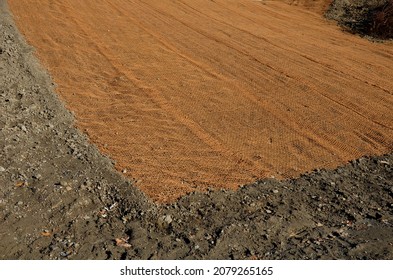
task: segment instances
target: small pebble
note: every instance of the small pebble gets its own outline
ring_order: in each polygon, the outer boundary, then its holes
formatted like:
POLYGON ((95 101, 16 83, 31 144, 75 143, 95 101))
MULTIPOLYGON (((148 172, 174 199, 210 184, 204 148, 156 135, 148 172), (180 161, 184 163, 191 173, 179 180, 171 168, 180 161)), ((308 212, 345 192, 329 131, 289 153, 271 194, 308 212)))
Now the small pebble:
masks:
POLYGON ((64 187, 68 186, 68 182, 66 181, 60 181, 60 185, 64 187))
POLYGON ((25 125, 21 125, 20 127, 23 132, 27 132, 27 129, 25 125))
POLYGON ((171 216, 169 215, 167 215, 164 220, 166 223, 170 224, 173 220, 171 216))
POLYGON ((274 191, 273 189, 273 193, 277 194, 279 192, 276 188, 274 191))
POLYGON ((67 255, 69 254, 65 252, 61 252, 60 255, 60 256, 65 257, 69 256, 67 255))
POLYGON ((266 212, 267 214, 271 214, 272 212, 272 211, 267 209, 266 212))
POLYGON ((4 167, 0 166, 0 172, 4 172, 6 169, 4 167))

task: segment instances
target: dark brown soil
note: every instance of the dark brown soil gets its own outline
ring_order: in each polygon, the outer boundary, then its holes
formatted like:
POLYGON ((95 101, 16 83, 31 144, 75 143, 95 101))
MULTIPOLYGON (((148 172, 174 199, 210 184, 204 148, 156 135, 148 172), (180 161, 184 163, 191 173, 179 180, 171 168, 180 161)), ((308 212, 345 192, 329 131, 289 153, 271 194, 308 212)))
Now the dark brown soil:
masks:
POLYGON ((4 0, 0 0, 0 247, 0 259, 393 259, 393 154, 375 157, 364 157, 333 170, 316 170, 291 181, 263 180, 243 187, 236 191, 212 191, 205 193, 192 193, 169 205, 155 205, 113 168, 113 162, 100 154, 84 135, 74 128, 74 119, 54 93, 54 86, 50 78, 34 57, 32 48, 27 45, 16 30, 4 0))
POLYGON ((348 31, 362 35, 374 40, 377 39, 382 39, 384 40, 393 39, 393 0, 333 0, 326 14, 327 18, 336 20, 342 27, 348 31))

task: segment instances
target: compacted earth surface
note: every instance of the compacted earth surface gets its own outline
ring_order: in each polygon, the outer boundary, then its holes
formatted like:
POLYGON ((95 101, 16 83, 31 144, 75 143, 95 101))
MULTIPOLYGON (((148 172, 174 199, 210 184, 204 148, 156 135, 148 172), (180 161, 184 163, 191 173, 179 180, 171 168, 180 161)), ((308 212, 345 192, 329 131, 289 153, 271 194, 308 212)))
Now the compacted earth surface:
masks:
MULTIPOLYGON (((358 89, 367 88, 374 97, 368 99, 366 94, 356 95, 355 88, 336 103, 356 115, 362 114, 362 124, 372 132, 362 137, 360 124, 358 139, 348 138, 348 147, 340 150, 349 153, 361 142, 360 151, 379 152, 379 156, 362 157, 329 169, 317 168, 289 179, 262 179, 242 186, 236 190, 218 190, 203 186, 204 192, 187 190, 187 194, 165 203, 159 196, 146 196, 137 186, 137 181, 116 170, 118 163, 102 154, 91 141, 97 139, 100 150, 109 152, 90 131, 79 132, 74 116, 54 92, 60 90, 37 59, 34 49, 27 44, 17 30, 6 1, 0 1, 0 259, 393 259, 393 156, 390 136, 392 113, 385 110, 391 101, 392 88, 386 78, 391 73, 383 72, 373 74, 367 84, 359 81, 358 89), (371 103, 360 106, 366 99, 371 103), (354 98, 352 103, 344 98, 354 98)), ((195 125, 199 117, 179 115, 175 105, 181 100, 166 101, 156 93, 158 87, 165 93, 170 91, 163 86, 168 76, 157 74, 154 78, 157 82, 148 88, 141 86, 138 90, 149 92, 151 101, 174 116, 195 135, 205 140, 204 144, 213 149, 218 147, 218 142, 206 133, 195 125)), ((181 54, 190 64, 177 64, 186 67, 196 66, 212 79, 222 78, 232 86, 223 87, 224 94, 230 95, 234 88, 250 87, 245 81, 237 80, 230 83, 229 68, 222 62, 223 70, 219 73, 214 69, 217 61, 196 61, 186 53, 181 54)), ((357 73, 340 80, 351 61, 362 70, 372 69, 362 74, 371 74, 373 67, 367 57, 359 62, 356 52, 337 69, 321 56, 327 75, 333 75, 344 85, 356 86, 355 77, 366 78, 357 73)), ((381 59, 380 70, 388 69, 392 54, 390 43, 374 43, 350 34, 344 34, 358 45, 353 49, 365 53, 375 45, 373 57, 381 59)), ((131 74, 121 69, 121 58, 107 57, 114 67, 106 72, 109 76, 112 70, 118 74, 118 80, 109 81, 108 89, 118 88, 118 101, 123 93, 123 79, 130 78, 131 74)), ((308 86, 318 92, 318 87, 309 80, 284 75, 283 79, 293 81, 295 88, 308 80, 308 86)), ((91 46, 100 54, 116 54, 97 44, 98 37, 92 36, 91 46)), ((246 55, 239 45, 227 38, 228 47, 235 48, 239 59, 246 55)), ((164 41, 161 46, 168 55, 180 49, 180 43, 175 48, 164 41)), ((271 74, 281 69, 270 69, 268 61, 260 62, 273 81, 278 78, 271 74)), ((333 32, 338 49, 348 49, 341 45, 338 28, 333 32)), ((301 67, 305 54, 297 54, 292 63, 301 67)), ((59 54, 58 67, 46 66, 53 72, 67 63, 59 54)), ((316 22, 318 8, 305 12, 316 22)), ((343 93, 332 87, 329 95, 337 98, 343 93)), ((354 123, 361 122, 348 113, 337 115, 341 118, 351 117, 354 123)), ((151 117, 163 114, 146 107, 151 117)), ((86 115, 77 125, 83 129, 83 122, 90 123, 86 115)), ((268 7, 282 7, 300 9, 280 3, 268 7)), ((247 22, 255 19, 241 10, 247 22)), ((278 107, 282 106, 287 97, 281 95, 278 107)), ((153 19, 159 6, 149 10, 153 19)), ((263 59, 255 50, 251 58, 263 59)), ((257 108, 269 108, 268 100, 257 108)), ((251 147, 253 137, 244 135, 251 147)), ((323 131, 321 121, 314 132, 323 131)), ((63 42, 51 43, 47 45, 64 46, 63 42)), ((269 37, 274 43, 284 39, 269 37)), ((195 69, 196 83, 201 78, 195 69)), ((141 37, 150 40, 149 36, 141 32, 141 37)), ((169 12, 161 18, 169 21, 169 12)), ((139 23, 138 28, 142 29, 147 23, 139 23)), ((54 49, 52 55, 56 57, 59 50, 54 49)), ((74 78, 64 72, 70 82, 74 78)), ((213 22, 223 24, 218 17, 213 22)), ((102 89, 97 81, 97 93, 102 89)), ((257 146, 261 138, 255 135, 257 146)), ((135 76, 134 85, 140 85, 135 76)), ((304 132, 311 128, 305 124, 304 132)), ((286 48, 281 54, 292 51, 286 48)), ((70 22, 80 22, 71 17, 70 22)), ((274 145, 274 139, 266 140, 274 145)), ((147 78, 140 73, 142 81, 147 78)), ((290 94, 299 94, 293 89, 290 94)), ((351 120, 345 123, 350 128, 351 120)), ((120 37, 118 47, 123 44, 120 37)))

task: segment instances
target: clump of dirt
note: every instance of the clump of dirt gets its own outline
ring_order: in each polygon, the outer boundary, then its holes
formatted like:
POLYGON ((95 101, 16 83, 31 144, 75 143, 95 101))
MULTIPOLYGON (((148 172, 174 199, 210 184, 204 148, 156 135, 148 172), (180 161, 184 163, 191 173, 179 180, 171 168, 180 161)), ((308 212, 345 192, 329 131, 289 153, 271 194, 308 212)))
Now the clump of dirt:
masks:
POLYGON ((171 204, 159 205, 152 203, 129 181, 116 171, 111 160, 101 155, 82 133, 75 129, 73 116, 65 108, 53 91, 54 87, 49 77, 33 56, 33 49, 26 44, 16 29, 3 0, 0 0, 0 112, 0 224, 0 259, 393 259, 393 154, 376 157, 360 158, 334 170, 315 170, 296 179, 282 181, 262 180, 233 191, 210 191, 206 193, 192 193, 171 204))
POLYGON ((339 24, 352 32, 373 37, 379 39, 393 39, 393 0, 347 0, 335 0, 328 9, 326 16, 331 19, 337 20, 339 24))

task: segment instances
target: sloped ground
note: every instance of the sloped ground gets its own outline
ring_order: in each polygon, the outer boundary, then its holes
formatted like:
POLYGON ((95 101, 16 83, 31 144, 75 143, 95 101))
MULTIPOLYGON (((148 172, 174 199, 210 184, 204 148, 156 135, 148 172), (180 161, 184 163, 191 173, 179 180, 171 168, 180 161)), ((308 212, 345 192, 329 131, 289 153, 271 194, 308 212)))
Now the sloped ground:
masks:
POLYGON ((328 8, 334 1, 335 0, 274 0, 278 2, 283 2, 293 6, 297 6, 310 11, 315 12, 321 15, 325 13, 328 8))
POLYGON ((335 20, 346 29, 352 32, 363 36, 367 36, 371 39, 393 39, 393 0, 354 0, 350 1, 342 0, 335 0, 327 11, 326 16, 331 19, 335 20))
POLYGON ((103 152, 115 160, 117 169, 125 171, 138 187, 155 201, 170 202, 189 192, 211 188, 235 188, 260 178, 292 178, 315 168, 333 168, 364 155, 385 154, 393 149, 393 86, 392 43, 376 44, 342 32, 334 23, 327 22, 321 15, 306 10, 300 6, 288 5, 279 1, 224 0, 140 1, 111 0, 101 1, 48 1, 10 0, 10 5, 18 25, 54 78, 59 95, 69 109, 75 112, 77 124, 103 152))
POLYGON ((170 205, 154 205, 129 182, 116 172, 111 161, 104 157, 74 127, 74 120, 53 92, 53 84, 33 56, 32 49, 20 37, 6 8, 5 1, 1 0, 0 5, 0 127, 0 259, 123 259, 127 258, 158 259, 230 258, 307 259, 331 258, 348 259, 393 259, 393 155, 359 159, 335 170, 318 170, 288 181, 265 180, 243 187, 236 192, 226 191, 190 194, 170 205))

